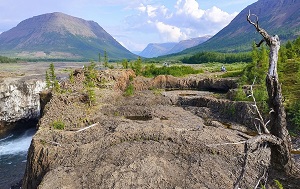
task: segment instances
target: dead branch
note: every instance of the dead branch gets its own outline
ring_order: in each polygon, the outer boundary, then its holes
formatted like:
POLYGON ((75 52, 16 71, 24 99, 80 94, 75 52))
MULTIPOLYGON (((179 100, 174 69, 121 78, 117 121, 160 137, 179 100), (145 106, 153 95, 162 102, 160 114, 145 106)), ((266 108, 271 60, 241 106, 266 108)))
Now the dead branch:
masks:
POLYGON ((247 21, 256 28, 256 30, 263 36, 264 40, 259 43, 259 47, 260 45, 263 41, 267 41, 266 42, 270 47, 271 42, 269 34, 263 29, 260 27, 259 26, 258 20, 258 16, 254 14, 251 14, 249 9, 249 12, 247 16, 247 21), (253 22, 250 17, 253 16, 257 19, 255 20, 257 21, 253 22))
POLYGON ((205 145, 208 147, 222 146, 227 145, 233 145, 244 144, 248 141, 240 141, 242 142, 230 143, 225 143, 213 144, 205 145))
POLYGON ((78 130, 78 131, 75 132, 80 132, 93 127, 99 124, 97 123, 99 122, 95 123, 91 125, 78 130))
POLYGON ((267 168, 267 166, 264 170, 263 174, 258 181, 255 187, 254 188, 254 189, 258 189, 257 188, 263 179, 265 184, 266 184, 268 177, 267 168))
POLYGON ((263 39, 258 43, 256 43, 256 47, 260 47, 263 42, 265 42, 265 40, 263 39))
POLYGON ((236 182, 234 184, 234 189, 240 189, 239 184, 243 178, 245 174, 247 165, 248 154, 249 150, 248 151, 247 143, 245 143, 244 147, 244 151, 245 155, 243 160, 243 164, 241 173, 238 178, 236 182))
POLYGON ((234 189, 238 189, 239 188, 239 184, 243 178, 245 174, 247 166, 247 164, 248 154, 254 152, 261 146, 259 145, 267 142, 276 145, 281 145, 282 141, 281 139, 275 136, 268 134, 263 134, 254 137, 247 140, 244 147, 244 154, 245 152, 244 160, 244 164, 243 164, 241 173, 234 185, 234 189))
POLYGON ((254 151, 258 148, 260 144, 267 142, 272 144, 275 145, 281 145, 282 143, 282 139, 279 138, 273 135, 267 134, 261 134, 263 135, 259 135, 252 138, 248 139, 246 143, 247 145, 248 150, 254 151))
MULTIPOLYGON (((269 122, 268 120, 265 124, 265 122, 258 108, 255 96, 254 95, 253 87, 255 83, 256 77, 255 77, 253 82, 251 86, 250 87, 251 95, 250 93, 249 97, 252 97, 254 103, 253 107, 255 108, 256 113, 257 113, 259 118, 254 118, 259 121, 261 126, 262 126, 263 130, 265 134, 269 134, 270 133, 268 129, 267 130, 267 126, 269 122)), ((259 134, 261 134, 260 127, 258 127, 255 125, 257 130, 259 134)))

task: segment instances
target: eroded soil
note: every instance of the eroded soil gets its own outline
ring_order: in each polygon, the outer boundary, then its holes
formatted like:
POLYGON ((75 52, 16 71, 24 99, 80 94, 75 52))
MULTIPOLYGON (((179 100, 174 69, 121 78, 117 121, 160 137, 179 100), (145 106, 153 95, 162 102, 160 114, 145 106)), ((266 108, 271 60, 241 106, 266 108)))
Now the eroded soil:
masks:
MULTIPOLYGON (((99 87, 95 91, 97 98, 95 106, 89 106, 84 100, 84 90, 80 84, 84 78, 81 72, 76 73, 76 83, 64 85, 74 92, 62 94, 54 94, 51 100, 46 106, 45 113, 39 124, 39 129, 32 142, 29 152, 27 168, 23 183, 23 188, 34 188, 38 187, 42 189, 53 188, 189 188, 205 188, 209 189, 216 188, 225 189, 232 188, 241 176, 245 164, 244 141, 250 138, 248 126, 230 120, 219 106, 220 111, 215 111, 218 101, 211 93, 184 91, 171 92, 152 90, 135 91, 135 95, 127 97, 123 96, 123 91, 130 82, 129 78, 134 76, 133 71, 127 70, 126 72, 110 71, 98 74, 99 87), (188 103, 189 98, 200 96, 207 97, 206 101, 213 100, 215 105, 206 107, 198 107, 188 103), (53 129, 52 123, 57 120, 63 121, 66 129, 62 130, 53 129), (186 103, 177 103, 181 100, 186 103), (104 77, 106 82, 102 83, 104 77)), ((254 188, 264 173, 264 168, 268 167, 270 160, 270 149, 266 147, 261 147, 247 156, 247 166, 239 184, 239 188, 254 188)), ((297 182, 293 182, 289 188, 297 188, 297 182)), ((221 104, 227 103, 222 101, 221 104)))

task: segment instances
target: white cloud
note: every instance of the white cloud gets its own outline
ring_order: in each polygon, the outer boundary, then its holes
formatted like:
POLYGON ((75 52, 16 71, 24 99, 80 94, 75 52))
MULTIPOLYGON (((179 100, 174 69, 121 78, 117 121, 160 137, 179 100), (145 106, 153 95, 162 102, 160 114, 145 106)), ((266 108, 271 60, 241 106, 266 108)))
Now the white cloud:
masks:
POLYGON ((186 36, 182 31, 181 33, 181 29, 175 26, 165 24, 162 22, 157 22, 156 25, 157 28, 160 33, 161 36, 164 41, 172 42, 176 42, 178 41, 186 38, 186 36))
POLYGON ((199 10, 199 5, 197 1, 195 0, 178 0, 175 6, 175 7, 177 10, 177 14, 181 15, 182 14, 188 15, 192 17, 197 19, 201 18, 204 14, 205 11, 200 9, 199 10))
POLYGON ((141 4, 136 8, 141 12, 145 12, 147 9, 147 7, 142 4, 141 4))
POLYGON ((212 7, 212 8, 205 11, 205 15, 204 16, 206 20, 217 23, 227 23, 231 21, 238 13, 236 12, 232 14, 230 14, 226 12, 222 11, 222 10, 215 6, 212 7))
POLYGON ((147 5, 147 10, 146 8, 148 16, 152 18, 157 16, 156 13, 156 12, 158 8, 154 6, 150 5, 147 5))
POLYGON ((138 11, 125 19, 125 23, 127 24, 127 31, 138 32, 142 33, 143 36, 153 35, 155 32, 160 38, 160 40, 153 41, 149 41, 149 43, 170 42, 177 42, 181 40, 202 36, 207 35, 214 35, 231 21, 238 13, 229 14, 215 5, 208 9, 201 8, 199 4, 196 0, 178 0, 172 4, 170 2, 163 4, 151 3, 151 0, 149 0, 148 4, 144 2, 136 4, 136 6, 133 10, 138 11))

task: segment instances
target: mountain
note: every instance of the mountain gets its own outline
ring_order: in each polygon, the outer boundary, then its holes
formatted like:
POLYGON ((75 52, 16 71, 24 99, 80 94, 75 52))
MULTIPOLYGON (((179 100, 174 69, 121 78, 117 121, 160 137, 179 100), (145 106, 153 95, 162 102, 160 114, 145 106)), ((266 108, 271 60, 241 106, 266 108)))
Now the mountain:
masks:
POLYGON ((147 45, 147 46, 139 55, 143 57, 149 58, 161 56, 170 54, 177 53, 186 49, 200 44, 208 40, 211 36, 204 36, 202 37, 194 38, 186 40, 181 41, 177 43, 173 42, 174 43, 151 43, 147 45))
POLYGON ((0 34, 0 54, 17 57, 30 58, 66 59, 88 60, 93 59, 98 60, 98 54, 103 57, 105 51, 106 51, 109 59, 135 58, 136 56, 125 48, 119 43, 98 24, 93 21, 87 21, 83 19, 71 16, 61 13, 55 12, 32 17, 21 22, 15 27, 7 31, 0 34))
MULTIPOLYGON (((257 2, 252 4, 248 6, 237 15, 231 22, 231 23, 224 28, 209 40, 199 45, 185 50, 179 54, 191 54, 196 53, 200 51, 209 51, 232 52, 246 51, 251 49, 251 45, 253 41, 258 42, 263 38, 256 32, 254 27, 247 22, 246 17, 250 10, 252 15, 253 14, 257 15, 259 19, 259 25, 267 31, 271 35, 278 35, 282 42, 283 41, 292 40, 296 38, 300 35, 300 0, 258 0, 257 2)), ((251 17, 252 20, 255 20, 255 17, 251 17)))
POLYGON ((198 45, 206 41, 210 38, 212 37, 208 35, 206 36, 195 38, 190 39, 181 41, 175 45, 172 49, 167 52, 166 54, 171 54, 180 52, 184 50, 198 45))
POLYGON ((146 48, 140 53, 138 54, 141 56, 146 58, 150 58, 164 55, 178 43, 172 42, 169 43, 152 43, 148 44, 146 48))

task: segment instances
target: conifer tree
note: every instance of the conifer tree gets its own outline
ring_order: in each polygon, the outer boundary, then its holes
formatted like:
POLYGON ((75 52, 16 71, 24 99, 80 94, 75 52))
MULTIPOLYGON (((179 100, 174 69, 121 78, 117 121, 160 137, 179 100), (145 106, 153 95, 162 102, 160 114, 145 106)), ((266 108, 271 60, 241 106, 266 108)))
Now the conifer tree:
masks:
POLYGON ((46 77, 45 75, 46 79, 46 88, 48 88, 48 90, 51 86, 51 83, 49 74, 47 70, 46 71, 46 77))
POLYGON ((123 59, 122 64, 122 66, 124 69, 128 69, 128 60, 127 59, 123 59))
POLYGON ((108 67, 108 58, 106 50, 104 52, 104 67, 108 67))
POLYGON ((56 79, 55 70, 54 65, 52 62, 50 65, 49 72, 50 70, 50 74, 51 86, 54 87, 54 82, 56 79))
POLYGON ((139 56, 137 60, 134 62, 134 67, 133 65, 134 68, 134 72, 135 70, 136 75, 141 75, 142 69, 142 60, 140 56, 139 56))

